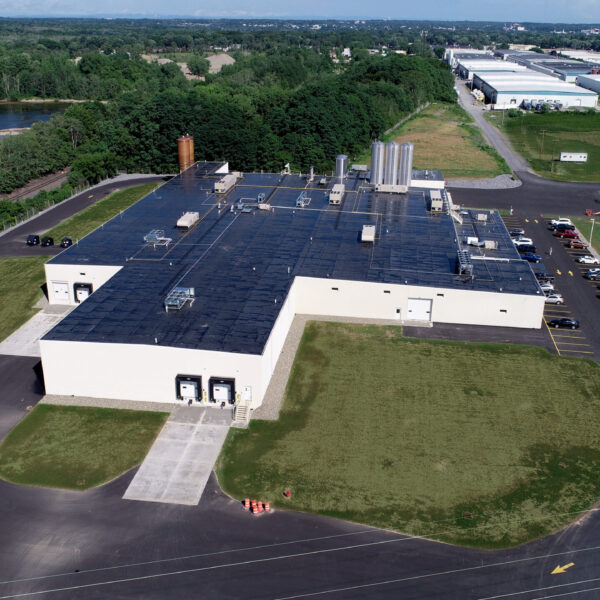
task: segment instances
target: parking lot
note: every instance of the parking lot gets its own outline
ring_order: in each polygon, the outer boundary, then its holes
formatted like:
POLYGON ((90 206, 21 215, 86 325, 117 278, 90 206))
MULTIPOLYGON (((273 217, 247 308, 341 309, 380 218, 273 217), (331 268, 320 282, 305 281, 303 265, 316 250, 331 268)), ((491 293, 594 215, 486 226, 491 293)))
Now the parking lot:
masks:
POLYGON ((600 359, 600 311, 597 282, 586 279, 583 274, 596 265, 581 264, 576 261, 580 256, 589 255, 589 250, 569 247, 569 239, 557 237, 548 227, 548 219, 543 216, 522 216, 514 215, 503 217, 507 228, 522 228, 525 232, 525 236, 532 239, 544 268, 532 263, 534 269, 542 270, 554 276, 553 284, 555 292, 563 296, 564 304, 546 304, 544 312, 545 327, 552 341, 552 345, 558 355, 588 358, 595 360, 600 359), (570 318, 579 321, 579 327, 574 329, 551 326, 549 322, 562 318, 570 318))

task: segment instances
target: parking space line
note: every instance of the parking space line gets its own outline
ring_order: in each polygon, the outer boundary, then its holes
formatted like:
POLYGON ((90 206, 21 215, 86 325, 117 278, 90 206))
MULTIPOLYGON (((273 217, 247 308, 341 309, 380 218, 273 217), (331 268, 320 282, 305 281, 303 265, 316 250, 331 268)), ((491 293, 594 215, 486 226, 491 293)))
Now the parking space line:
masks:
POLYGON ((579 343, 565 342, 559 341, 558 344, 562 346, 563 345, 568 345, 581 346, 590 347, 590 344, 579 343))
POLYGON ((573 336, 557 334, 553 334, 555 338, 564 337, 568 339, 586 339, 585 336, 573 336))
POLYGON ((573 350, 567 349, 563 349, 562 352, 571 352, 579 354, 588 354, 593 355, 594 353, 594 352, 578 350, 574 349, 573 350))

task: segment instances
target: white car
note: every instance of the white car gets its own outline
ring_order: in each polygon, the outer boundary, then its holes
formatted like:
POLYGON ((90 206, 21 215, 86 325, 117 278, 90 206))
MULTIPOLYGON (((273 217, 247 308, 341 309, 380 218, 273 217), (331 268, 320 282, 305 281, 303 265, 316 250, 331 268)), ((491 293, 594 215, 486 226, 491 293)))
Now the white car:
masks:
POLYGON ((555 304, 560 305, 564 304, 564 300, 562 296, 559 294, 550 294, 545 297, 545 303, 551 304, 555 304))
POLYGON ((577 262, 584 264, 599 264, 599 260, 594 257, 590 255, 583 255, 585 256, 580 256, 577 260, 577 262))
POLYGON ((540 282, 540 286, 543 291, 548 291, 546 290, 553 291, 554 289, 554 287, 552 283, 548 282, 540 282))
POLYGON ((555 226, 557 226, 561 224, 572 225, 571 219, 567 218, 557 218, 559 219, 554 219, 550 221, 550 225, 555 226))
POLYGON ((530 238, 522 236, 520 236, 512 240, 515 245, 521 245, 519 244, 528 245, 533 245, 533 240, 530 238))

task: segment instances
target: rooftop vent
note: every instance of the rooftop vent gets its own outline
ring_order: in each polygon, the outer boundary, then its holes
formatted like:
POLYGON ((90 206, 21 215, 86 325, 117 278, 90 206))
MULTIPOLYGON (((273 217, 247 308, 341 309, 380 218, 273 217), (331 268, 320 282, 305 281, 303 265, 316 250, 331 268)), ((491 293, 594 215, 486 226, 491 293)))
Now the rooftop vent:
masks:
POLYGON ((152 244, 154 247, 159 246, 168 246, 171 242, 173 238, 165 237, 165 231, 163 230, 156 229, 151 231, 144 236, 144 242, 148 244, 152 244))
POLYGON ((312 199, 308 197, 306 191, 302 191, 298 197, 296 201, 296 207, 303 208, 309 206, 312 199))
POLYGON ((375 243, 375 225, 363 225, 362 229, 361 240, 363 242, 375 243))
POLYGON ((170 310, 181 310, 185 304, 189 302, 191 306, 195 299, 195 288, 189 287, 174 287, 169 293, 166 298, 164 303, 166 312, 170 310))
POLYGON ((458 262, 457 269, 458 267, 458 274, 470 277, 472 277, 473 271, 473 265, 471 261, 471 257, 469 252, 465 250, 459 250, 457 254, 458 262))

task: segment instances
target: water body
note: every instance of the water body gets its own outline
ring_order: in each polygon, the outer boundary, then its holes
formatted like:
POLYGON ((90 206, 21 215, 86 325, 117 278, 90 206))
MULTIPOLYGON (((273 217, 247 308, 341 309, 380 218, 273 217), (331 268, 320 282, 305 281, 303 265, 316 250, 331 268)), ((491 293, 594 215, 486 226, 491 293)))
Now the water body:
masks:
POLYGON ((41 121, 47 121, 54 115, 63 113, 70 105, 69 103, 42 103, 17 102, 13 103, 0 103, 0 130, 31 127, 33 123, 41 121))

